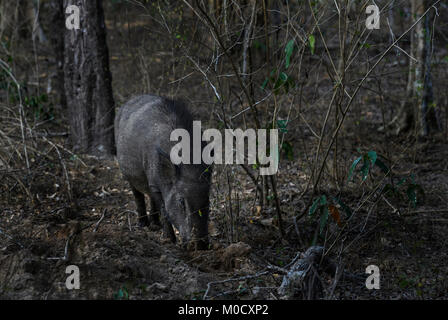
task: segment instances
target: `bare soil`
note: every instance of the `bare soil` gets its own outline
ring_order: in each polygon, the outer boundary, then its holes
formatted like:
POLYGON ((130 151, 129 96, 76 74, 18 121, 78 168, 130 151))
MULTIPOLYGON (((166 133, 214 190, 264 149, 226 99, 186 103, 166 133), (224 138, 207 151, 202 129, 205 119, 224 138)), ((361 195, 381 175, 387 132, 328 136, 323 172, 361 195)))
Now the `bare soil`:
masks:
MULTIPOLYGON (((18 185, 2 185, 0 200, 0 299, 203 299, 206 292, 209 299, 278 299, 277 289, 284 278, 280 270, 311 245, 316 228, 316 220, 305 216, 294 223, 294 217, 301 216, 311 198, 309 193, 302 196, 308 181, 308 165, 313 158, 306 142, 313 138, 307 127, 302 123, 287 133, 296 147, 292 161, 284 153, 277 184, 286 233, 284 239, 280 238, 274 202, 259 211, 254 184, 239 166, 232 167, 231 185, 235 188, 231 193, 233 216, 229 217, 228 178, 223 168, 216 168, 213 178, 210 230, 211 246, 207 251, 185 252, 177 245, 164 241, 160 232, 138 227, 132 194, 128 185, 122 178, 115 160, 62 153, 70 179, 72 199, 68 198, 67 186, 55 183, 54 176, 63 177, 64 173, 56 158, 54 167, 44 162, 48 159, 34 159, 32 169, 41 172, 31 185, 32 201, 18 185), (81 276, 81 290, 66 290, 67 265, 78 265, 81 276), (260 275, 270 264, 279 268, 260 275)), ((365 199, 370 189, 358 179, 346 184, 342 193, 337 190, 329 174, 325 174, 325 186, 321 191, 326 194, 340 194, 353 209, 360 207, 348 230, 341 232, 335 221, 330 221, 326 247, 336 243, 329 255, 345 270, 359 278, 341 277, 331 295, 334 276, 322 276, 325 297, 335 299, 448 299, 448 253, 447 249, 448 213, 448 142, 442 135, 416 141, 412 137, 401 138, 373 132, 381 125, 379 110, 362 113, 359 122, 351 121, 340 143, 340 155, 346 162, 341 164, 345 176, 360 147, 364 151, 375 150, 380 154, 388 154, 390 163, 396 163, 394 170, 396 179, 412 174, 425 191, 425 196, 414 209, 406 198, 365 199), (373 264, 381 269, 381 290, 367 290, 365 286, 365 268, 373 264)), ((167 51, 163 37, 151 29, 152 25, 134 8, 123 5, 122 11, 106 11, 114 91, 118 106, 134 94, 148 92, 184 98, 194 113, 201 114, 205 121, 211 119, 206 102, 213 98, 200 75, 190 76, 187 81, 173 83, 179 75, 171 73, 179 63, 176 53, 167 51)), ((50 132, 67 131, 65 120, 46 126, 50 132)), ((70 149, 68 137, 55 137, 51 140, 70 149)), ((44 69, 55 69, 43 54, 40 60, 44 69)), ((379 182, 380 172, 373 171, 371 178, 379 182)), ((50 71, 40 79, 45 84, 50 71)), ((366 97, 366 104, 378 104, 366 97)), ((342 223, 348 218, 341 215, 342 223)))

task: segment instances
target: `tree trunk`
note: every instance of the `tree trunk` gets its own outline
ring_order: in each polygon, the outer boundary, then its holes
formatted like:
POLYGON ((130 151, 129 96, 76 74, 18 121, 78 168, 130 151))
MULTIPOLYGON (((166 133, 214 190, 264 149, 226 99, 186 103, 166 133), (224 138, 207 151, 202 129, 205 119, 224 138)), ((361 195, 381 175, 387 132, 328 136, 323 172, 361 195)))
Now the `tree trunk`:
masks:
MULTIPOLYGON (((429 16, 427 16, 415 26, 415 30, 411 34, 411 42, 410 57, 408 76, 408 80, 405 97, 398 113, 389 125, 396 126, 396 133, 404 132, 414 128, 421 135, 426 135, 431 132, 439 131, 440 129, 435 110, 433 107, 433 98, 431 76, 431 49, 429 16)), ((412 23, 414 23, 426 12, 425 0, 411 0, 412 23)))
POLYGON ((426 135, 435 132, 441 131, 442 127, 437 110, 435 107, 432 81, 431 70, 432 55, 431 36, 431 30, 430 15, 428 14, 425 18, 425 28, 426 32, 425 37, 425 49, 424 47, 425 55, 425 67, 424 80, 423 87, 424 85, 423 95, 421 101, 421 134, 426 135))
POLYGON ((61 109, 66 110, 66 99, 64 83, 64 32, 60 31, 65 29, 65 17, 63 8, 63 3, 59 0, 51 0, 50 5, 51 10, 50 21, 49 25, 51 29, 49 36, 50 42, 54 52, 53 52, 56 68, 56 73, 54 79, 56 80, 54 85, 57 97, 57 104, 60 105, 61 109))
POLYGON ((64 52, 65 56, 64 65, 65 88, 71 132, 71 138, 75 151, 101 155, 110 155, 115 153, 115 147, 113 130, 114 112, 114 102, 112 93, 111 76, 109 69, 109 56, 106 41, 106 32, 102 4, 102 0, 64 0, 64 8, 70 5, 78 6, 80 14, 80 29, 69 30, 65 28, 64 43, 64 52))

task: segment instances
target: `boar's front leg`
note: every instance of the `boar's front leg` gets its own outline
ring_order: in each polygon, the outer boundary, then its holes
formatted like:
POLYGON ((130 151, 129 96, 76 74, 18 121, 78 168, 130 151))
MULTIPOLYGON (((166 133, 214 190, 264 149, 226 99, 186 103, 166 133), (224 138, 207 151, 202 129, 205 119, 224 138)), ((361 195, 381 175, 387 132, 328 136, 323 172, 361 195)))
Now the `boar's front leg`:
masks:
POLYGON ((167 217, 164 207, 163 199, 161 193, 153 190, 152 189, 150 193, 151 205, 151 210, 150 219, 151 223, 159 223, 159 225, 161 220, 163 228, 163 237, 167 238, 174 243, 176 242, 176 239, 173 228, 170 222, 167 217), (159 219, 160 216, 160 220, 159 219))
POLYGON ((146 208, 144 194, 140 192, 134 187, 131 184, 131 190, 132 190, 137 208, 138 218, 138 225, 142 227, 149 226, 149 220, 146 212, 146 208))
POLYGON ((150 195, 150 203, 151 207, 150 211, 149 220, 151 225, 159 227, 161 226, 160 220, 160 216, 162 211, 162 198, 160 192, 151 192, 150 195))
POLYGON ((170 242, 176 243, 176 238, 171 222, 169 222, 169 221, 165 212, 164 213, 164 208, 162 208, 163 212, 162 216, 163 232, 163 236, 168 239, 172 241, 170 242))

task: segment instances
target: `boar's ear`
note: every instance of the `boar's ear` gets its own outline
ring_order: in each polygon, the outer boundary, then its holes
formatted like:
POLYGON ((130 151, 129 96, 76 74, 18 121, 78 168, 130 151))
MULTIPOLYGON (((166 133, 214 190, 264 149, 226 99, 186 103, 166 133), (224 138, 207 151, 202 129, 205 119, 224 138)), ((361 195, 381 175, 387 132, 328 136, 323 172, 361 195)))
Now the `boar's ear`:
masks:
POLYGON ((178 178, 180 175, 180 169, 181 169, 180 165, 177 165, 173 164, 170 158, 170 155, 163 150, 158 146, 156 149, 158 153, 165 161, 164 161, 170 169, 172 169, 174 174, 174 178, 178 178))

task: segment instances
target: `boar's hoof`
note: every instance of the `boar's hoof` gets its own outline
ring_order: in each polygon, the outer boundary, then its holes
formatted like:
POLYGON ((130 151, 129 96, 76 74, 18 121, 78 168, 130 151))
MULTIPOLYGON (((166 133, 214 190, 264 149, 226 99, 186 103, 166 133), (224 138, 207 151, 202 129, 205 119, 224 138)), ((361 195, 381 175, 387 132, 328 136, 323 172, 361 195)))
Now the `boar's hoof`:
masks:
POLYGON ((208 250, 209 249, 209 245, 208 240, 204 240, 202 239, 200 240, 193 240, 186 244, 186 249, 190 251, 204 250, 208 250))
POLYGON ((156 230, 160 230, 161 226, 161 223, 157 214, 150 214, 149 217, 149 223, 151 227, 151 229, 156 230))
POLYGON ((146 227, 150 226, 150 222, 147 216, 143 216, 145 217, 139 217, 138 222, 138 226, 141 227, 146 227))
POLYGON ((176 237, 174 233, 174 231, 171 225, 167 223, 166 222, 163 226, 163 229, 162 234, 163 238, 169 240, 173 243, 176 243, 176 237))

